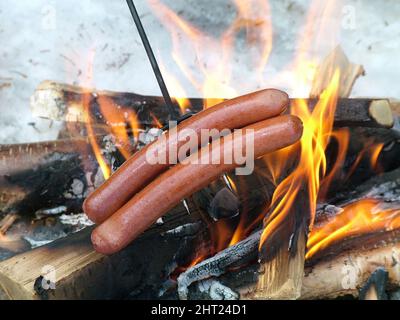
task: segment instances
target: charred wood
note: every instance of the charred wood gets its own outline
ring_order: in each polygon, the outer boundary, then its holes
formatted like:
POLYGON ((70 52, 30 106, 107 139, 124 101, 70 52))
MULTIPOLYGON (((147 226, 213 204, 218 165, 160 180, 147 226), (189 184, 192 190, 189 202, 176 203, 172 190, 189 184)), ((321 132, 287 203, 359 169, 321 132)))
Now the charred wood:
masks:
POLYGON ((85 197, 87 192, 103 181, 102 174, 92 153, 88 142, 84 139, 69 140, 13 145, 0 145, 0 210, 4 212, 14 211, 20 213, 28 212, 32 213, 39 209, 50 208, 61 205, 67 206, 71 211, 81 211, 81 204, 85 197))

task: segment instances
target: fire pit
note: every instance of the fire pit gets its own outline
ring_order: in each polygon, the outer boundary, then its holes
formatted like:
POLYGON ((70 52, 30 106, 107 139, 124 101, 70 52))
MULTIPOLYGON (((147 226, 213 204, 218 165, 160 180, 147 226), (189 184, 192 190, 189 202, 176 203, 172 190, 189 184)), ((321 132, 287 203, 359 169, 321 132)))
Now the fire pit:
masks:
MULTIPOLYGON (((99 52, 88 45, 76 60, 85 61, 73 81, 42 80, 30 94, 30 115, 36 121, 54 124, 44 132, 31 122, 27 130, 40 130, 42 135, 56 133, 56 138, 46 141, 26 139, 0 145, 0 298, 5 299, 260 299, 329 299, 347 297, 366 300, 398 299, 400 286, 400 152, 398 118, 400 114, 400 102, 390 95, 369 93, 368 89, 375 80, 361 58, 355 64, 346 56, 358 42, 341 44, 335 31, 358 33, 352 12, 355 6, 315 2, 305 6, 301 0, 285 5, 277 1, 230 1, 216 5, 214 13, 202 14, 198 3, 180 10, 168 1, 152 0, 146 3, 160 29, 172 36, 167 63, 159 53, 157 61, 152 61, 163 95, 142 93, 138 90, 95 90, 96 62, 99 52), (241 175, 232 170, 220 170, 209 184, 186 194, 133 241, 112 251, 100 250, 91 233, 105 224, 110 215, 94 224, 81 209, 85 200, 115 179, 114 173, 129 159, 172 132, 171 118, 179 121, 178 129, 207 112, 223 108, 232 98, 268 87, 278 87, 289 92, 290 100, 275 113, 267 116, 301 120, 302 132, 285 145, 283 135, 274 141, 279 146, 254 161, 251 174, 241 175), (305 11, 302 31, 298 36, 296 49, 284 67, 275 54, 273 41, 285 41, 280 23, 272 23, 275 17, 283 11, 290 14, 305 11), (252 73, 245 77, 240 76, 241 65, 252 73)), ((177 166, 185 166, 178 162, 168 164, 148 181, 134 181, 141 186, 112 212, 114 216, 128 200, 142 198, 142 189, 148 192, 177 166)), ((153 203, 154 208, 168 202, 180 181, 174 181, 153 203)), ((229 135, 206 141, 198 152, 229 140, 229 135)), ((112 200, 121 197, 137 175, 112 192, 112 200)), ((242 117, 238 130, 266 119, 253 112, 254 122, 242 117)), ((143 81, 156 82, 149 70, 141 75, 143 81)), ((211 172, 211 166, 199 171, 198 181, 211 172)), ((114 61, 124 71, 130 54, 121 63, 114 61)), ((78 62, 62 54, 63 58, 76 67, 78 62)), ((148 33, 155 50, 159 41, 148 33)), ((182 182, 196 186, 196 180, 182 182)), ((127 38, 135 30, 125 30, 127 38)), ((109 200, 99 208, 110 205, 109 200)), ((127 221, 127 213, 120 220, 127 221)), ((251 100, 245 97, 241 103, 251 100)))

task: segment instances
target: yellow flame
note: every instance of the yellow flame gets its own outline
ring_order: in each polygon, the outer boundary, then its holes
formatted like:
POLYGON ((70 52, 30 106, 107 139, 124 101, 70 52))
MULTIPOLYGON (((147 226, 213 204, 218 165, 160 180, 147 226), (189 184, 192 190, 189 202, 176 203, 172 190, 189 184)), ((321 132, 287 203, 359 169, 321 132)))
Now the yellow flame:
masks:
MULTIPOLYGON (((314 109, 310 111, 306 100, 296 100, 291 110, 293 114, 301 118, 304 126, 303 135, 300 141, 301 146, 299 163, 292 173, 279 184, 274 192, 271 204, 272 211, 266 219, 265 226, 260 241, 260 246, 262 246, 266 240, 286 218, 289 213, 300 190, 305 189, 309 195, 310 219, 311 217, 310 226, 312 227, 314 221, 318 194, 321 176, 325 175, 326 169, 326 163, 325 150, 328 144, 333 125, 333 116, 336 106, 340 75, 340 71, 336 70, 328 88, 322 93, 319 100, 314 109)), ((295 157, 296 153, 288 156, 295 157)))
POLYGON ((322 226, 315 228, 310 234, 307 244, 308 251, 305 258, 310 258, 317 252, 323 249, 348 237, 379 231, 388 231, 400 228, 400 209, 383 209, 380 200, 372 199, 365 199, 349 205, 344 208, 342 212, 326 223, 322 226))
POLYGON ((134 138, 136 142, 138 141, 139 137, 140 126, 140 122, 135 112, 128 112, 128 120, 133 133, 134 138))
MULTIPOLYGON (((90 108, 91 96, 91 92, 86 92, 82 94, 82 103, 84 111, 84 122, 86 123, 86 127, 89 141, 92 147, 93 152, 100 167, 102 171, 104 178, 108 179, 111 173, 110 169, 102 154, 101 148, 97 142, 95 132, 94 134, 91 112, 90 108)), ((92 85, 93 71, 93 66, 95 55, 95 51, 90 49, 88 57, 87 72, 86 74, 84 86, 89 87, 92 85)))
MULTIPOLYGON (((187 95, 188 88, 179 83, 177 75, 179 71, 197 92, 203 96, 205 109, 225 99, 239 95, 247 79, 236 83, 232 81, 236 59, 237 38, 239 33, 244 31, 249 62, 260 87, 267 79, 265 72, 272 46, 272 36, 271 15, 268 0, 231 0, 236 8, 236 16, 225 31, 219 36, 207 34, 192 25, 158 0, 149 0, 149 4, 171 35, 173 46, 171 55, 178 68, 172 72, 161 65, 169 90, 179 104, 181 113, 186 112, 190 105, 187 95), (187 52, 195 53, 195 59, 191 62, 186 60, 187 52)), ((346 155, 349 141, 349 132, 345 130, 332 131, 334 115, 341 76, 345 77, 344 70, 335 70, 327 88, 321 95, 318 102, 311 112, 305 99, 296 99, 291 106, 291 113, 301 118, 304 125, 303 137, 299 143, 263 157, 268 169, 263 173, 277 186, 271 201, 263 212, 269 212, 261 239, 262 245, 289 213, 300 191, 304 190, 309 197, 311 224, 311 229, 314 223, 317 199, 326 195, 332 182, 340 172, 346 155), (331 139, 336 139, 338 146, 336 161, 327 173, 326 147, 331 139), (283 179, 288 169, 295 167, 291 174, 283 179)), ((305 97, 309 94, 312 82, 316 74, 320 59, 314 54, 320 50, 321 39, 332 39, 332 48, 336 45, 338 26, 332 26, 331 21, 341 7, 335 0, 323 1, 314 0, 311 4, 297 47, 297 51, 293 61, 289 63, 289 78, 293 95, 297 97, 305 97)), ((111 99, 99 97, 100 111, 109 125, 109 131, 115 138, 118 149, 126 157, 130 156, 132 151, 127 127, 131 128, 137 142, 140 125, 136 114, 123 106, 116 106, 111 99)), ((251 220, 242 212, 236 229, 224 220, 210 225, 211 235, 214 239, 214 253, 243 239, 265 217, 261 214, 251 220)), ((332 222, 330 231, 337 232, 332 236, 319 227, 312 231, 308 244, 310 256, 318 250, 350 234, 357 229, 347 224, 332 222)), ((109 177, 111 171, 96 140, 90 108, 90 93, 82 95, 89 138, 93 151, 106 179, 109 177)), ((367 146, 354 163, 350 175, 362 159, 368 156, 372 169, 379 170, 378 157, 383 148, 383 144, 373 144, 367 146)), ((365 221, 364 217, 372 212, 370 204, 362 202, 344 210, 354 212, 355 208, 363 214, 354 221, 365 221)), ((213 252, 201 252, 191 264, 192 266, 213 252)), ((93 55, 89 60, 88 80, 91 86, 93 55)), ((150 112, 155 126, 161 128, 163 124, 150 112)), ((235 191, 239 189, 228 176, 229 180, 235 191)), ((382 216, 375 228, 386 227, 380 223, 382 216)), ((377 219, 369 219, 372 224, 377 219)))
POLYGON ((108 97, 100 95, 97 99, 100 107, 100 110, 110 128, 111 132, 115 138, 116 142, 116 146, 126 160, 131 155, 130 151, 128 147, 130 143, 128 134, 126 128, 126 117, 128 113, 123 114, 121 111, 121 106, 116 105, 112 99, 108 97))
MULTIPOLYGON (((127 128, 130 126, 135 139, 137 142, 140 126, 140 124, 136 114, 133 110, 134 109, 123 106, 117 105, 111 97, 99 93, 96 97, 101 114, 103 116, 106 127, 104 126, 115 139, 115 145, 125 159, 129 158, 134 150, 130 140, 127 128)), ((109 178, 111 174, 111 168, 105 159, 100 145, 96 138, 97 138, 94 128, 97 124, 93 120, 91 107, 93 99, 92 93, 88 91, 82 94, 83 115, 89 141, 97 161, 105 179, 109 178)), ((95 54, 93 50, 89 53, 87 74, 85 76, 85 81, 84 86, 88 87, 92 86, 93 70, 93 65, 95 54)))

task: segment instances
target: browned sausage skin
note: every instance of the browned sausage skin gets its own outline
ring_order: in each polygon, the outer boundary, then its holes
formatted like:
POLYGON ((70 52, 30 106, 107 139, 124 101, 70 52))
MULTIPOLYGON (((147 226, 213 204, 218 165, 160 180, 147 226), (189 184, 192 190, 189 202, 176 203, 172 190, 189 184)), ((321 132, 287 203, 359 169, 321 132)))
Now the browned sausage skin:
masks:
MULTIPOLYGON (((146 151, 151 147, 159 150, 164 149, 168 153, 169 147, 174 144, 178 148, 185 142, 174 139, 168 139, 168 131, 165 140, 160 141, 160 139, 147 146, 135 154, 129 159, 106 181, 86 199, 83 205, 84 211, 93 222, 100 223, 104 221, 125 204, 132 196, 138 192, 169 167, 169 164, 149 164, 146 160, 146 151)), ((180 123, 177 128, 178 131, 186 129, 194 130, 199 137, 202 129, 215 129, 219 130, 228 129, 237 129, 262 120, 267 119, 280 114, 285 110, 289 103, 287 94, 275 89, 266 89, 223 102, 205 110, 180 123)))
MULTIPOLYGON (((112 254, 122 249, 136 238, 160 217, 175 206, 179 201, 204 187, 220 175, 237 167, 238 163, 226 164, 202 164, 208 161, 199 161, 199 164, 178 164, 172 167, 149 184, 107 220, 95 229, 92 234, 92 241, 96 251, 106 254, 112 254)), ((299 118, 289 115, 285 115, 255 123, 243 129, 254 129, 254 145, 255 159, 267 153, 294 144, 302 135, 302 124, 299 118)), ((221 139, 219 144, 213 143, 201 149, 200 159, 207 159, 215 153, 221 153, 221 160, 233 153, 239 144, 235 136, 231 134, 221 139)), ((193 154, 189 157, 197 157, 197 154, 193 154)))

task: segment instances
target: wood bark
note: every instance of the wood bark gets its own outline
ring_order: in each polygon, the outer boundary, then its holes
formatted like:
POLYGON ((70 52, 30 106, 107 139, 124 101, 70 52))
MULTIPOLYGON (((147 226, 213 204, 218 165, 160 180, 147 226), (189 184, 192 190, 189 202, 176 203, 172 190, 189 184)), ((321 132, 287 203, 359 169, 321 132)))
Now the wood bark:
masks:
MULTIPOLYGON (((169 119, 169 114, 162 97, 146 96, 124 92, 99 91, 94 89, 89 89, 47 81, 46 81, 40 84, 31 98, 31 107, 33 115, 54 120, 73 122, 86 122, 86 118, 84 112, 85 108, 83 103, 84 97, 89 96, 89 109, 95 124, 99 125, 104 124, 115 125, 119 123, 114 123, 110 120, 106 121, 100 107, 100 101, 101 97, 105 97, 112 102, 116 110, 120 110, 122 116, 126 107, 136 113, 138 119, 143 128, 154 126, 155 118, 163 124, 169 119)), ((355 126, 378 127, 391 128, 394 122, 391 107, 391 102, 387 99, 362 98, 358 99, 341 98, 338 102, 335 115, 335 126, 355 126)), ((199 98, 190 98, 190 111, 197 112, 203 110, 203 99, 199 98)), ((306 99, 311 111, 318 102, 318 98, 306 99)), ((296 108, 296 99, 291 99, 291 108, 296 108)), ((174 106, 179 109, 177 104, 174 106)))

